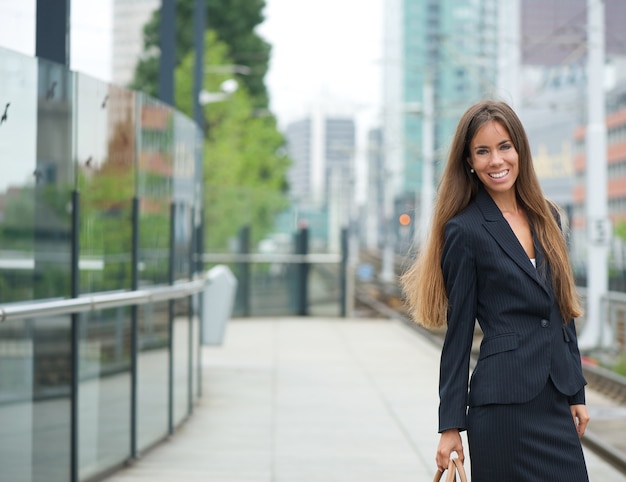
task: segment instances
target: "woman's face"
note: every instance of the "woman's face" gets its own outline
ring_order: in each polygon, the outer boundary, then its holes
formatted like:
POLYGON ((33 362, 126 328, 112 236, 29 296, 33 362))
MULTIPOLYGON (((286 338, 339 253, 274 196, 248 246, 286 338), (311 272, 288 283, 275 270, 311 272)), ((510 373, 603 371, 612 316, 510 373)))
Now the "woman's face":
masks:
POLYGON ((469 145, 470 157, 468 161, 478 178, 493 197, 513 190, 519 171, 519 161, 518 154, 505 127, 497 121, 489 121, 478 130, 469 145))

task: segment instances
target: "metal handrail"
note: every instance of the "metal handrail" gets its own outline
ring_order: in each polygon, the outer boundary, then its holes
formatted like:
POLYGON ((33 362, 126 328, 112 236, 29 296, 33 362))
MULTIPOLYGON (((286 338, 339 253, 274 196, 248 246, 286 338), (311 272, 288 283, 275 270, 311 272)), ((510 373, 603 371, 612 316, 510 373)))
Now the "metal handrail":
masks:
POLYGON ((201 257, 202 261, 206 263, 212 263, 217 262, 224 263, 228 262, 235 263, 277 263, 294 264, 298 263, 321 264, 327 263, 331 264, 336 263, 340 263, 342 259, 341 254, 327 253, 291 254, 287 253, 204 253, 201 257))
POLYGON ((60 315, 133 305, 183 298, 202 291, 208 281, 203 279, 179 283, 169 286, 114 293, 108 293, 94 294, 77 298, 8 305, 0 307, 0 322, 35 317, 60 315))

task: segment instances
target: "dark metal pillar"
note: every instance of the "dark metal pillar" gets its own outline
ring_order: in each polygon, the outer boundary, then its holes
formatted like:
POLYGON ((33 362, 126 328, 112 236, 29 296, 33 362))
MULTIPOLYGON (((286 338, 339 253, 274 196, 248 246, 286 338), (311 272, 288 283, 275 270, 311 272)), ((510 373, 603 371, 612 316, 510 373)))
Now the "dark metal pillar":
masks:
POLYGON ((175 23, 176 17, 175 4, 175 0, 162 0, 161 5, 160 28, 160 37, 159 41, 160 51, 159 78, 159 99, 170 105, 174 105, 174 80, 175 58, 175 23))
MULTIPOLYGON (((308 276, 309 266, 307 262, 303 261, 297 265, 297 285, 298 289, 297 298, 298 302, 297 309, 297 314, 300 316, 308 316, 308 276)), ((303 228, 299 230, 296 239, 296 254, 306 256, 308 253, 308 228, 303 228)))
POLYGON ((70 0, 37 0, 36 9, 36 48, 35 55, 40 58, 48 60, 64 65, 69 66, 70 58, 69 48, 70 44, 70 0))
POLYGON ((194 23, 194 33, 195 55, 194 74, 193 97, 194 115, 194 119, 204 134, 204 115, 202 106, 199 101, 200 93, 203 87, 204 79, 204 60, 205 50, 204 39, 206 27, 206 0, 195 0, 194 23))
POLYGON ((341 260, 339 277, 340 275, 340 317, 347 317, 347 278, 349 246, 349 234, 348 229, 344 228, 341 231, 341 260))
MULTIPOLYGON (((131 308, 131 410, 130 417, 131 421, 130 430, 130 450, 131 458, 136 459, 138 456, 138 436, 137 432, 138 408, 138 371, 139 345, 139 306, 134 304, 131 308)), ((131 270, 131 290, 136 291, 139 286, 139 234, 140 204, 138 196, 134 196, 132 202, 132 234, 131 257, 132 261, 131 270)))
MULTIPOLYGON (((169 330, 168 336, 169 340, 168 353, 168 430, 170 435, 174 433, 174 385, 175 381, 174 376, 174 330, 175 308, 175 300, 171 299, 168 302, 168 316, 169 320, 168 324, 169 330)), ((176 253, 176 235, 175 231, 177 206, 173 201, 170 206, 170 239, 169 244, 169 284, 173 285, 175 281, 176 253)))
MULTIPOLYGON (((188 347, 189 351, 188 360, 188 414, 190 415, 193 411, 193 358, 194 354, 193 333, 195 313, 195 303, 196 295, 190 295, 188 298, 188 320, 189 324, 188 335, 188 347)), ((195 232, 193 228, 195 221, 195 208, 192 207, 190 211, 190 218, 189 223, 192 228, 191 233, 188 257, 189 262, 188 271, 189 280, 193 280, 195 276, 195 259, 196 241, 195 232)))
MULTIPOLYGON (((71 369, 70 416, 71 420, 70 435, 70 482, 77 482, 79 479, 79 413, 78 409, 79 399, 79 387, 80 383, 79 376, 80 360, 79 356, 80 336, 80 317, 78 313, 72 313, 71 318, 71 369)), ((72 234, 71 257, 71 294, 72 298, 77 298, 80 293, 79 271, 80 237, 80 196, 77 190, 72 191, 72 234)))
MULTIPOLYGON (((242 311, 242 316, 246 317, 250 316, 250 262, 247 260, 238 263, 237 271, 239 275, 237 295, 237 306, 240 306, 242 311)), ((239 236, 239 254, 246 255, 250 253, 250 226, 245 226, 241 228, 239 236)))

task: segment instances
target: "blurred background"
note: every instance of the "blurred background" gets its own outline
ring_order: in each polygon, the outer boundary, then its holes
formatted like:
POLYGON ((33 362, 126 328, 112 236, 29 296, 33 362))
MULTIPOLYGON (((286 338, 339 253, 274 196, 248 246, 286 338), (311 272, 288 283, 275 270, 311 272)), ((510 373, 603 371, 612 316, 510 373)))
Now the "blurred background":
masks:
MULTIPOLYGON (((608 290, 626 290, 624 239, 626 233, 626 31, 621 27, 626 17, 626 5, 623 1, 553 0, 423 0, 321 1, 305 5, 287 0, 207 0, 202 31, 206 33, 200 102, 202 114, 197 114, 192 83, 198 1, 178 0, 166 16, 174 25, 170 100, 161 94, 162 8, 161 0, 66 0, 68 68, 90 77, 162 99, 203 124, 204 220, 212 233, 203 240, 207 252, 235 251, 243 227, 248 230, 247 250, 280 253, 296 229, 308 227, 308 250, 338 254, 342 230, 347 229, 353 251, 378 253, 382 263, 376 274, 384 281, 394 281, 394 256, 412 256, 426 234, 435 191, 457 119, 470 104, 485 97, 507 100, 519 114, 528 130, 534 159, 546 196, 557 202, 568 215, 572 265, 580 288, 592 284, 590 299, 597 299, 608 290), (591 140, 586 134, 592 123, 603 130, 591 140), (590 276, 588 267, 600 265, 604 271, 590 276), (597 5, 599 16, 590 14, 597 5)), ((0 0, 0 47, 25 55, 37 54, 37 1, 0 0)), ((587 308, 596 317, 599 300, 587 308)), ((5 115, 16 108, 6 101, 5 115)))
MULTIPOLYGON (((66 0, 68 68, 88 76, 165 100, 203 124, 204 220, 212 233, 203 240, 207 252, 235 251, 243 228, 248 229, 247 249, 271 254, 286 250, 294 230, 308 228, 308 250, 338 254, 342 230, 347 229, 353 252, 378 253, 382 264, 374 270, 382 281, 394 281, 394 256, 412 256, 426 234, 435 191, 458 118, 471 103, 487 97, 508 101, 522 118, 529 134, 536 169, 547 197, 557 202, 568 215, 572 265, 580 288, 592 283, 590 312, 599 311, 602 292, 626 290, 624 239, 626 230, 626 31, 621 27, 626 17, 626 3, 616 0, 593 2, 586 0, 423 0, 321 1, 305 5, 288 0, 206 1, 202 32, 206 32, 199 115, 192 84, 198 2, 179 0, 166 13, 173 26, 170 100, 160 93, 163 40, 161 0, 66 0), (585 134, 593 122, 604 130, 591 140, 585 134), (600 266, 604 271, 590 276, 588 266, 600 266), (596 5, 600 16, 588 14, 596 5), (590 151, 594 168, 587 169, 590 151), (595 118, 589 106, 599 106, 595 118)), ((0 47, 25 55, 37 54, 37 1, 0 0, 0 47)))
POLYGON ((396 280, 427 236, 432 208, 454 129, 465 108, 483 98, 510 102, 528 130, 535 167, 546 196, 562 207, 573 269, 586 314, 577 320, 585 365, 626 375, 626 1, 620 0, 85 0, 0 0, 0 465, 7 480, 90 480, 162 440, 189 415, 200 392, 202 327, 216 304, 203 304, 206 273, 221 263, 237 277, 233 316, 294 316, 359 317, 366 298, 402 312, 402 297, 396 280))

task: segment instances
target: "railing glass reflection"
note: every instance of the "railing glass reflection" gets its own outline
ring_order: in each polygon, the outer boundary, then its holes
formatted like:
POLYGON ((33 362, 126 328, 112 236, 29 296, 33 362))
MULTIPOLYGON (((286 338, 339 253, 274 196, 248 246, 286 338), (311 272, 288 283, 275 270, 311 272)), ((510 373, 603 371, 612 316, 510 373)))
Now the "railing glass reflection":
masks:
POLYGON ((195 277, 194 252, 202 204, 201 133, 191 118, 148 96, 69 71, 65 67, 0 49, 0 235, 0 464, 3 480, 48 482, 84 480, 111 469, 165 437, 191 412, 193 399, 198 395, 200 325, 194 301, 204 285, 190 281, 195 277), (188 283, 184 291, 176 287, 188 283))

